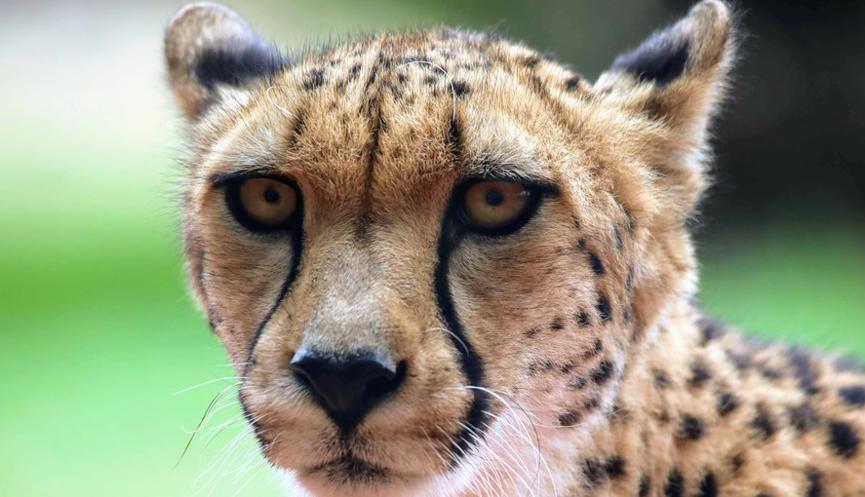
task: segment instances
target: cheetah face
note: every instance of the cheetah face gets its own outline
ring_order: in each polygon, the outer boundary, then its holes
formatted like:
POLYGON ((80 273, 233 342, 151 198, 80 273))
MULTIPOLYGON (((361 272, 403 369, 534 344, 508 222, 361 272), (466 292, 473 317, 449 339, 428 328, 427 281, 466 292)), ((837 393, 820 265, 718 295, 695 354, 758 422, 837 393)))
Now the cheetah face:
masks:
POLYGON ((193 287, 241 380, 240 399, 266 457, 315 495, 440 495, 472 486, 476 476, 498 464, 534 464, 519 454, 535 449, 529 430, 589 430, 611 412, 618 381, 630 350, 651 336, 655 314, 673 296, 688 290, 689 260, 675 260, 668 248, 686 243, 681 225, 700 192, 699 138, 725 62, 727 19, 723 5, 710 1, 693 10, 690 16, 621 60, 593 86, 556 63, 524 47, 482 35, 446 30, 374 37, 290 60, 259 39, 239 16, 221 6, 197 4, 181 10, 165 36, 169 79, 180 107, 188 119, 190 140, 184 199, 184 240, 193 287))

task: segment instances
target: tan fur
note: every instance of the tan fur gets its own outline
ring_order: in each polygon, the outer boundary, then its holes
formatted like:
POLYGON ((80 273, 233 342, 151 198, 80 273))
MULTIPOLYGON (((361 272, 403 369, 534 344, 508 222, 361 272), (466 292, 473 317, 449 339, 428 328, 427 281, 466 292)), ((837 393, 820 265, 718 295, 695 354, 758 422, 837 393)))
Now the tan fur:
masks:
POLYGON ((314 495, 758 496, 865 496, 865 446, 846 451, 829 442, 839 423, 865 437, 865 409, 841 398, 839 388, 865 384, 865 374, 838 367, 831 360, 776 345, 756 345, 731 330, 721 334, 693 306, 697 277, 692 242, 685 226, 707 184, 707 128, 724 90, 735 46, 727 7, 716 0, 702 1, 672 30, 689 41, 687 64, 669 85, 641 80, 614 67, 593 85, 524 46, 484 35, 446 30, 376 36, 306 55, 275 75, 210 93, 191 68, 209 43, 250 43, 247 23, 223 7, 199 3, 180 12, 165 36, 169 78, 181 111, 189 118, 189 154, 184 201, 186 254, 195 292, 242 379, 241 397, 268 459, 314 495), (457 314, 484 367, 483 387, 490 391, 489 424, 477 444, 452 468, 453 444, 474 395, 459 365, 459 344, 450 337, 434 292, 441 224, 454 187, 464 178, 492 173, 548 181, 558 188, 529 223, 511 236, 492 240, 470 235, 450 252, 447 278, 457 314), (344 438, 289 374, 287 363, 302 344, 352 352, 361 346, 383 347, 408 364, 408 377, 397 393, 366 416, 356 433, 344 438), (299 269, 284 298, 276 301, 295 255, 287 235, 252 235, 234 221, 213 178, 239 170, 278 173, 296 180, 304 198, 303 249, 299 269), (350 452, 385 471, 362 478, 312 469, 350 452), (797 407, 808 422, 797 430, 792 413, 797 407), (609 320, 602 320, 601 298, 608 300, 609 320), (592 256, 601 261, 603 271, 593 270, 592 256))

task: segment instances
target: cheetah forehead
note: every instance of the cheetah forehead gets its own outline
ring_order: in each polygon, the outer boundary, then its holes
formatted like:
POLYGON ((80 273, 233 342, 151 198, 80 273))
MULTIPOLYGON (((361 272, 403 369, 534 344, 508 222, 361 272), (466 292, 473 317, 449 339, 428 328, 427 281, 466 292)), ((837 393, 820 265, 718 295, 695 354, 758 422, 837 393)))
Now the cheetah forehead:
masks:
POLYGON ((397 178, 409 176, 414 181, 437 181, 443 175, 485 176, 490 174, 517 179, 554 180, 552 165, 571 152, 565 148, 567 128, 575 115, 565 116, 561 108, 566 100, 576 101, 587 96, 588 85, 583 79, 548 57, 492 35, 442 28, 429 31, 379 35, 306 54, 255 86, 237 91, 228 88, 219 105, 197 125, 201 134, 218 143, 211 152, 211 159, 229 156, 231 160, 215 162, 211 175, 275 163, 292 163, 303 169, 303 175, 316 180, 322 189, 331 189, 360 178, 374 160, 377 174, 397 178))

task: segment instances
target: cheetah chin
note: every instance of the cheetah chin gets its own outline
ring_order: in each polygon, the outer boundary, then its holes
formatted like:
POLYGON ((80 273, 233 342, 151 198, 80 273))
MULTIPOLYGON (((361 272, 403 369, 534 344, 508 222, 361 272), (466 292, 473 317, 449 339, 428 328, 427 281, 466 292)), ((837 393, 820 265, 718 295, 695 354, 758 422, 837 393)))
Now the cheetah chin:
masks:
POLYGON ((719 0, 703 0, 677 22, 620 57, 593 83, 548 56, 494 35, 445 28, 371 36, 293 54, 284 53, 256 34, 247 22, 226 7, 202 2, 182 8, 168 25, 164 44, 167 78, 185 126, 187 151, 182 176, 183 241, 192 290, 236 369, 240 404, 267 460, 293 480, 295 496, 479 496, 852 497, 865 495, 865 374, 858 365, 793 347, 755 341, 703 315, 696 304, 697 269, 688 225, 709 182, 709 128, 726 92, 738 40, 730 9, 719 0))

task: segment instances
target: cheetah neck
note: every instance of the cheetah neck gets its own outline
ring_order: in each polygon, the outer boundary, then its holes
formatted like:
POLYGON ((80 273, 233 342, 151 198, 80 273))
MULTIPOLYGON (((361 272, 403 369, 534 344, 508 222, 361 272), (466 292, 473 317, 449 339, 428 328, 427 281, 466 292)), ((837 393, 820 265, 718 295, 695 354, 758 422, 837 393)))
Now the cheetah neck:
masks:
POLYGON ((515 437, 493 449, 502 460, 484 470, 479 478, 485 482, 463 496, 497 495, 578 496, 711 496, 865 495, 865 487, 854 467, 865 468, 865 448, 858 437, 865 429, 865 372, 790 346, 759 342, 706 317, 688 304, 660 319, 647 342, 633 354, 622 377, 618 394, 610 408, 571 429, 554 426, 536 426, 532 436, 515 437))

